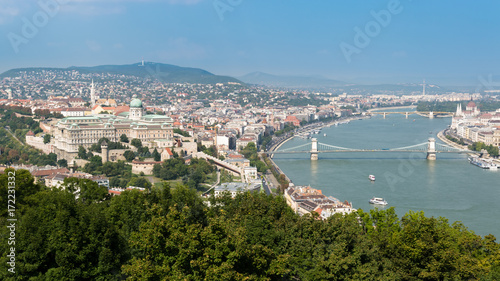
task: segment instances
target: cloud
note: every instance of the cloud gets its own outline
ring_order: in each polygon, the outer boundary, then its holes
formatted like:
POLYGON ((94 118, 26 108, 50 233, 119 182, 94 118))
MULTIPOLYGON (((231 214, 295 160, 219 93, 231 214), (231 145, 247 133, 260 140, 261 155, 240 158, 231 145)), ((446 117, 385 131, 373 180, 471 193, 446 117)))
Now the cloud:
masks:
MULTIPOLYGON (((59 3, 60 12, 62 12, 78 14, 88 16, 95 16, 115 14, 121 14, 126 12, 127 3, 166 3, 172 5, 194 5, 206 0, 108 0, 104 1, 100 0, 50 0, 59 3)), ((28 11, 34 7, 40 9, 38 1, 28 0, 0 0, 0 24, 6 23, 21 14, 28 11)), ((44 3, 50 1, 48 0, 40 0, 44 3)))
POLYGON ((126 9, 124 6, 107 6, 85 5, 73 5, 65 5, 61 6, 61 12, 72 13, 88 16, 95 16, 115 14, 120 14, 125 13, 126 9))
MULTIPOLYGON (((154 0, 107 0, 106 2, 108 3, 113 2, 117 3, 132 2, 161 2, 170 4, 175 5, 179 4, 184 5, 190 5, 197 4, 206 0, 154 0)), ((64 0, 68 3, 88 3, 97 2, 102 3, 105 1, 100 0, 64 0)))
POLYGON ((101 46, 98 42, 90 40, 87 40, 86 43, 87 47, 92 51, 96 52, 101 50, 101 46))
POLYGON ((393 53, 392 52, 392 56, 396 58, 403 58, 407 57, 407 55, 406 51, 397 51, 393 53))
POLYGON ((16 1, 2 0, 0 0, 0 25, 9 21, 20 14, 20 9, 19 5, 17 5, 16 1))

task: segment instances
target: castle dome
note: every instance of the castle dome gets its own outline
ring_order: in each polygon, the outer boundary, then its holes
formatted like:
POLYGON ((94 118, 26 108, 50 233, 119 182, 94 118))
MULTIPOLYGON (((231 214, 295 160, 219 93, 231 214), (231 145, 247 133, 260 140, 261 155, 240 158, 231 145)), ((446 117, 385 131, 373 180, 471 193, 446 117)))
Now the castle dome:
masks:
POLYGON ((142 106, 142 101, 139 99, 136 98, 132 100, 130 104, 130 107, 133 108, 141 108, 142 106))

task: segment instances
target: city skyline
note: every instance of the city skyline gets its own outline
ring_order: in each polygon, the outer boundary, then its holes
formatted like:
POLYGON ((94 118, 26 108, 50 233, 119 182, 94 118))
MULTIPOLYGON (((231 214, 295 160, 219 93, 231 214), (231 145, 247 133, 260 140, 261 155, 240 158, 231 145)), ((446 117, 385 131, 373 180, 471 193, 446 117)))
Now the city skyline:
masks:
POLYGON ((500 44, 500 40, 494 36, 498 20, 494 14, 500 4, 491 2, 471 5, 464 1, 419 2, 390 0, 364 4, 361 8, 358 2, 309 4, 304 1, 272 2, 235 0, 172 0, 168 1, 138 0, 100 2, 91 0, 42 0, 38 2, 0 0, 0 30, 4 35, 0 45, 0 72, 23 67, 58 67, 127 64, 143 60, 205 69, 215 74, 237 77, 256 71, 279 75, 318 75, 347 82, 365 84, 396 83, 421 83, 424 78, 430 84, 475 86, 479 83, 495 83, 498 73, 495 66, 500 56, 495 50, 500 44))

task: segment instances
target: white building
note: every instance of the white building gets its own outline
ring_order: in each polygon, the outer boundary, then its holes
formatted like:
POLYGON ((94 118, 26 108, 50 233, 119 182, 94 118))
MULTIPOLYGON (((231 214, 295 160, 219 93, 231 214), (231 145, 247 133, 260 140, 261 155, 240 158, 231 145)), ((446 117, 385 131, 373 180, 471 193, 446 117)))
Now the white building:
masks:
POLYGON ((249 183, 229 182, 231 183, 224 183, 219 185, 215 187, 214 192, 215 197, 219 197, 228 192, 230 193, 232 198, 236 197, 237 194, 249 191, 257 191, 261 189, 261 183, 255 183, 257 182, 249 183))
POLYGON ((173 137, 173 121, 170 117, 163 115, 144 115, 141 101, 137 99, 131 100, 130 112, 122 112, 117 116, 109 114, 104 114, 85 116, 67 117, 60 120, 53 128, 54 144, 54 151, 58 156, 58 158, 64 158, 69 161, 76 157, 79 147, 82 146, 87 149, 93 144, 97 143, 101 138, 107 138, 112 142, 118 142, 121 135, 125 134, 129 140, 136 139, 141 140, 142 144, 151 148, 157 147, 159 141, 164 144, 172 145, 173 137))

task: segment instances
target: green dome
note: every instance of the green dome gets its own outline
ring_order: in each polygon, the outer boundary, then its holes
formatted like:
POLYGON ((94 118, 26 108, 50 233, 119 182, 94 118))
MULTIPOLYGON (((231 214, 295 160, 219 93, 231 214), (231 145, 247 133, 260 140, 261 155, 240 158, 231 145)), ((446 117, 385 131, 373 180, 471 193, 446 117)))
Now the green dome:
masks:
POLYGON ((142 107, 142 101, 136 98, 137 99, 133 99, 130 104, 130 107, 138 108, 142 107))

